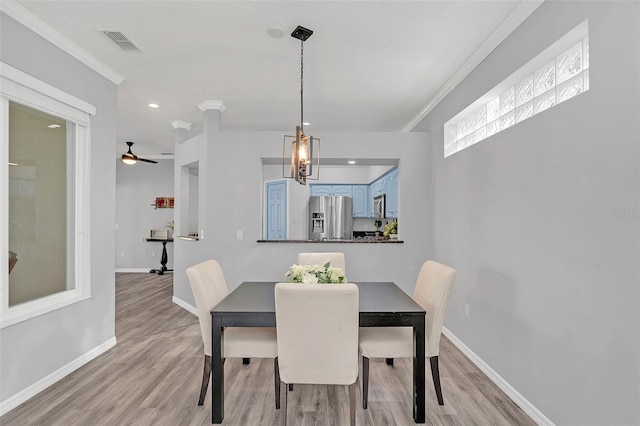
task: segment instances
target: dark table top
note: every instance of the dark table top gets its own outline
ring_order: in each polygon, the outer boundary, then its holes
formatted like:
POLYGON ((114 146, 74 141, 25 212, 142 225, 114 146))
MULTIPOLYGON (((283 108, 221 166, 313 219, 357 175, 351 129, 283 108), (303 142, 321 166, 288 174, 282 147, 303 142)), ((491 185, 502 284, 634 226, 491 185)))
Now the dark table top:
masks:
MULTIPOLYGON (((359 310, 361 315, 366 314, 384 315, 411 314, 425 315, 425 310, 403 291, 394 282, 357 282, 359 290, 359 310)), ((227 296, 223 301, 213 308, 211 312, 222 313, 275 313, 274 290, 275 282, 244 282, 227 296)))

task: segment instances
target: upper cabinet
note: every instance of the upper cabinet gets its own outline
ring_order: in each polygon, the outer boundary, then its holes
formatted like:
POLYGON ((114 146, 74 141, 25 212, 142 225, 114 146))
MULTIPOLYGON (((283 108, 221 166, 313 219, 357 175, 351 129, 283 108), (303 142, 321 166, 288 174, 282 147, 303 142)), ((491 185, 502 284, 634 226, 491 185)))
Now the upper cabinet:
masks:
POLYGON ((396 167, 381 176, 372 182, 369 186, 368 211, 368 217, 373 217, 373 199, 380 195, 385 195, 385 217, 396 219, 398 218, 398 168, 396 167))
POLYGON ((341 196, 352 197, 352 185, 338 184, 333 185, 329 184, 310 184, 310 196, 341 196))
POLYGON ((386 215, 387 218, 398 218, 398 170, 396 167, 385 176, 385 185, 386 201, 385 205, 386 215))
POLYGON ((359 185, 352 185, 353 199, 353 217, 364 218, 368 217, 368 190, 369 186, 365 184, 361 184, 359 185))
POLYGON ((330 195, 337 196, 353 197, 352 189, 352 185, 331 185, 332 187, 332 194, 330 195))
POLYGON ((311 184, 310 187, 310 195, 313 196, 329 196, 333 195, 332 192, 332 185, 311 184))
POLYGON ((367 205, 368 195, 368 185, 364 184, 356 184, 352 185, 344 184, 337 184, 333 185, 329 184, 310 184, 310 196, 340 196, 351 197, 353 200, 353 217, 368 217, 367 205))

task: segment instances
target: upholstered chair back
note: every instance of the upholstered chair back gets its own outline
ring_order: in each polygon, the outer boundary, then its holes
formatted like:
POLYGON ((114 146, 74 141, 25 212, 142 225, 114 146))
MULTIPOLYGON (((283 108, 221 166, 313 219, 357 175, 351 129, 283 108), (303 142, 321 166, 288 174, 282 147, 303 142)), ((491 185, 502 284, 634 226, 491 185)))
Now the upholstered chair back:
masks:
POLYGON ((211 259, 191 267, 186 270, 187 275, 190 282, 196 305, 203 342, 205 355, 211 356, 211 317, 210 310, 225 298, 229 293, 226 281, 220 264, 215 260, 211 259))
POLYGON ((331 267, 340 268, 342 269, 344 275, 346 276, 345 263, 345 258, 344 253, 340 252, 327 252, 323 253, 299 253, 297 259, 297 265, 324 265, 328 262, 330 262, 331 267))
POLYGON ((456 273, 456 270, 448 266, 429 260, 424 263, 418 276, 413 296, 413 299, 425 309, 427 313, 426 324, 426 357, 438 356, 439 352, 440 337, 449 297, 453 284, 456 273))
POLYGON ((358 375, 358 336, 359 314, 359 294, 357 285, 349 283, 339 284, 312 284, 278 283, 275 287, 275 298, 277 345, 281 380, 285 383, 294 384, 321 384, 350 385, 356 382, 358 375))

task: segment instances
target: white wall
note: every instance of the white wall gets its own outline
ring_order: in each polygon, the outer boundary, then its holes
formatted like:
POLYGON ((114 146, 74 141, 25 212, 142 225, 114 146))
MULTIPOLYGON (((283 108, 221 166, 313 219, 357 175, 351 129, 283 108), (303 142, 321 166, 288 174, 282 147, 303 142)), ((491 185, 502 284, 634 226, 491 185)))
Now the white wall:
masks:
MULTIPOLYGON (((174 196, 174 160, 158 160, 157 164, 140 162, 135 165, 125 165, 119 160, 115 160, 116 168, 116 223, 118 227, 115 232, 116 236, 115 261, 117 270, 134 272, 160 268, 160 261, 162 250, 162 242, 148 242, 143 238, 148 237, 150 229, 162 229, 167 228, 167 222, 174 220, 174 209, 166 208, 156 210, 153 206, 156 197, 167 197, 174 196)), ((173 265, 173 243, 167 243, 168 262, 167 266, 170 270, 173 265)))
MULTIPOLYGON (((201 139, 201 148, 194 148, 191 140, 176 146, 176 174, 179 178, 181 165, 190 162, 194 150, 200 153, 201 200, 207 200, 201 207, 205 239, 197 242, 175 241, 174 297, 193 306, 193 299, 185 272, 186 268, 209 258, 217 258, 220 262, 231 290, 246 280, 284 280, 284 275, 300 251, 343 251, 349 264, 349 279, 363 281, 394 281, 409 294, 413 291, 419 268, 428 257, 427 242, 429 237, 425 223, 428 208, 426 193, 422 188, 427 185, 428 135, 421 133, 338 133, 330 132, 314 135, 323 139, 322 153, 329 158, 349 157, 362 158, 364 153, 375 153, 376 158, 399 158, 401 173, 399 196, 402 224, 399 231, 399 238, 404 240, 405 244, 291 243, 256 243, 262 236, 262 211, 263 205, 262 158, 277 158, 281 156, 283 132, 212 132, 201 139), (237 230, 243 231, 243 240, 236 240, 237 230)), ((176 204, 182 202, 176 192, 176 204)), ((177 177, 176 188, 180 187, 181 181, 177 177)), ((294 182, 289 186, 302 187, 294 182)))
POLYGON ((12 66, 95 106, 96 114, 91 117, 91 198, 90 202, 91 268, 91 298, 8 327, 0 329, 0 400, 4 409, 6 402, 15 402, 16 395, 48 380, 60 369, 65 368, 74 362, 115 341, 115 295, 114 262, 115 240, 113 230, 115 219, 115 168, 113 158, 116 128, 116 108, 117 100, 115 84, 100 75, 3 13, 0 13, 0 59, 12 66))
POLYGON ((445 326, 555 424, 640 425, 640 374, 639 177, 640 2, 565 2, 546 1, 415 128, 432 134, 433 187, 430 192, 430 226, 435 258, 458 269, 447 315, 445 326), (589 22, 590 58, 590 90, 447 158, 443 158, 443 124, 549 45, 587 18, 589 22), (464 304, 470 304, 470 318, 464 317, 464 304))

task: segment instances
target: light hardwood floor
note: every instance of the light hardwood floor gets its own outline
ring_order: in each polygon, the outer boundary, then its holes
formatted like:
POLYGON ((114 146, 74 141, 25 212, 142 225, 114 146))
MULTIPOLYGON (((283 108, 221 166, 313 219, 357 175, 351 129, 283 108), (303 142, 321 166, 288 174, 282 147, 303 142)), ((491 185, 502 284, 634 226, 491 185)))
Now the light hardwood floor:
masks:
MULTIPOLYGON (((116 329, 117 345, 107 352, 0 418, 1 425, 208 425, 211 421, 210 389, 204 406, 197 406, 203 363, 202 343, 197 317, 172 303, 172 275, 118 273, 116 277, 116 329)), ((438 406, 427 363, 427 425, 532 425, 536 424, 443 336, 440 355, 440 370, 445 406, 438 406)), ((277 425, 281 414, 273 405, 273 360, 252 359, 250 365, 242 365, 241 359, 228 359, 225 365, 225 425, 277 425)), ((361 383, 358 381, 356 419, 358 425, 412 425, 411 363, 409 359, 396 359, 394 368, 387 366, 383 360, 372 359, 370 365, 369 409, 362 409, 361 383)), ((295 425, 341 425, 348 422, 348 387, 297 385, 289 396, 289 423, 295 425)))

